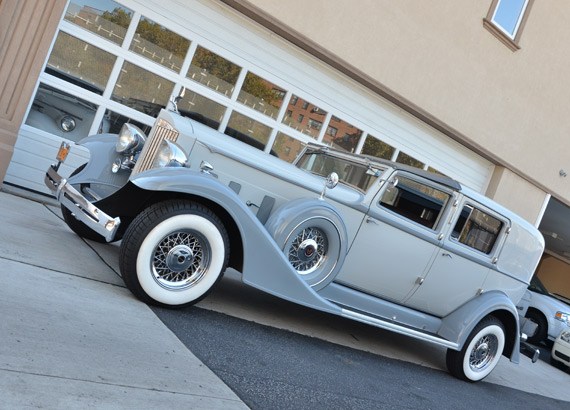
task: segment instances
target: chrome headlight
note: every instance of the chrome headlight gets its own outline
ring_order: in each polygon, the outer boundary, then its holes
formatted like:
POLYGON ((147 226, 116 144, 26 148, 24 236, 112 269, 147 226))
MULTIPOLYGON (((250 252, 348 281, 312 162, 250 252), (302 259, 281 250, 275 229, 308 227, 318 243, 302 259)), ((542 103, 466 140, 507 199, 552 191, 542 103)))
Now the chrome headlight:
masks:
POLYGON ((560 335, 560 339, 568 343, 570 343, 570 331, 563 331, 560 335))
POLYGON ((555 315, 555 319, 564 322, 569 326, 570 326, 570 313, 569 313, 558 311, 555 315))
POLYGON ((60 118, 59 123, 59 125, 58 123, 60 129, 65 132, 69 132, 73 131, 76 127, 76 122, 73 116, 69 115, 65 115, 60 118))
POLYGON ((118 138, 116 145, 116 151, 119 153, 129 154, 133 154, 141 150, 145 142, 146 137, 143 131, 139 128, 133 124, 125 123, 122 127, 120 132, 118 138))
POLYGON ((169 167, 180 167, 185 166, 187 161, 187 157, 181 148, 176 144, 167 140, 163 140, 161 143, 153 161, 152 168, 169 167))

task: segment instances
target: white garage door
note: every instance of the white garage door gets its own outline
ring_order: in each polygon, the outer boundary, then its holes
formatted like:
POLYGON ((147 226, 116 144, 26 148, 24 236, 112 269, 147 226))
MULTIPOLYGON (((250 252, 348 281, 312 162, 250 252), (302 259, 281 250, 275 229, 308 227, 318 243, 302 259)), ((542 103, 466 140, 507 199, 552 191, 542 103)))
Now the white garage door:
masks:
MULTIPOLYGON (((231 135, 237 132, 251 136, 267 152, 272 151, 284 160, 291 161, 300 148, 300 141, 316 140, 345 150, 382 157, 448 175, 477 190, 484 191, 492 171, 492 164, 351 80, 229 8, 214 1, 148 0, 71 0, 61 24, 25 122, 21 129, 5 182, 47 193, 43 185, 43 175, 53 158, 62 139, 74 141, 93 133, 117 132, 123 122, 130 121, 143 127, 151 125, 158 110, 184 88, 186 97, 179 108, 193 112, 196 119, 231 135)), ((87 153, 74 149, 64 173, 86 161, 87 153)))

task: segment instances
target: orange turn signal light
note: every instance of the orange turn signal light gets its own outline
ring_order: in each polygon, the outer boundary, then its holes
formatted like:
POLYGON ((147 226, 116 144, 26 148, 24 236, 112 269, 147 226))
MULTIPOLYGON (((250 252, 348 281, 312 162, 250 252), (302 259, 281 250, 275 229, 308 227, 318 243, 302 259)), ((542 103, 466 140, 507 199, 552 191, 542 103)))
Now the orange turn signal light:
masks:
POLYGON ((68 155, 70 150, 70 144, 65 142, 62 142, 58 151, 56 158, 59 162, 64 162, 68 155))

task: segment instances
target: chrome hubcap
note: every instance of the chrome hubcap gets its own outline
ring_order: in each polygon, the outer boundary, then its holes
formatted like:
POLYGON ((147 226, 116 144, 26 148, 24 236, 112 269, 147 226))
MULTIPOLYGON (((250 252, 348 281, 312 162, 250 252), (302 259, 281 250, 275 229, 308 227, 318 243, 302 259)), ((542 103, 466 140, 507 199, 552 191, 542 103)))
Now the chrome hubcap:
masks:
POLYGON ((476 344, 473 349, 470 355, 469 364, 470 368, 474 371, 480 371, 486 368, 493 360, 497 354, 498 346, 498 340, 496 336, 492 335, 486 335, 481 338, 476 344))
POLYGON ((311 227, 302 230, 293 241, 289 250, 288 255, 289 260, 292 265, 299 274, 305 275, 313 272, 325 261, 328 244, 324 232, 317 228, 311 227))
POLYGON ((156 282, 161 286, 170 290, 182 290, 192 286, 200 280, 205 274, 210 262, 210 250, 209 245, 205 238, 198 232, 190 230, 185 230, 171 233, 161 240, 154 250, 153 258, 151 262, 151 268, 156 282))

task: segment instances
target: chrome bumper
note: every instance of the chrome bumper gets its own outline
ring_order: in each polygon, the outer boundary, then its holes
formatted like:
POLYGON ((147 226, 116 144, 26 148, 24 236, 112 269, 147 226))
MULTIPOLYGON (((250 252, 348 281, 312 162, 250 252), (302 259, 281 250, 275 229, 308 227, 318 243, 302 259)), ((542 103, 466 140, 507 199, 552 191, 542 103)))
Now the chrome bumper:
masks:
POLYGON ((107 242, 112 241, 120 224, 120 217, 113 218, 102 211, 92 204, 78 191, 59 175, 54 164, 47 171, 44 181, 46 186, 53 192, 58 202, 72 212, 75 217, 86 225, 91 229, 105 238, 107 242))

